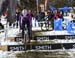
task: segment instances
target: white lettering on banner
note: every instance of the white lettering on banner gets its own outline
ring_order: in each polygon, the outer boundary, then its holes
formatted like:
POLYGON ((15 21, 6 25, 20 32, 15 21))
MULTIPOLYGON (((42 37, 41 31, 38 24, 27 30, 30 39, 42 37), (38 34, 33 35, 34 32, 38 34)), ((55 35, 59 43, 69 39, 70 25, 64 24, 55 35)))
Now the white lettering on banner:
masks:
POLYGON ((19 42, 24 42, 24 39, 22 38, 16 38, 16 41, 19 42))
POLYGON ((65 39, 75 39, 75 36, 65 36, 65 39))
POLYGON ((43 46, 35 46, 35 49, 38 50, 51 50, 51 45, 47 45, 43 46))
POLYGON ((42 37, 37 37, 36 40, 49 40, 49 37, 44 37, 46 36, 42 37))
POLYGON ((15 50, 19 51, 19 48, 17 47, 10 47, 10 50, 14 51, 15 50))
POLYGON ((9 50, 16 51, 21 51, 25 49, 24 47, 20 46, 18 47, 10 47, 9 50))

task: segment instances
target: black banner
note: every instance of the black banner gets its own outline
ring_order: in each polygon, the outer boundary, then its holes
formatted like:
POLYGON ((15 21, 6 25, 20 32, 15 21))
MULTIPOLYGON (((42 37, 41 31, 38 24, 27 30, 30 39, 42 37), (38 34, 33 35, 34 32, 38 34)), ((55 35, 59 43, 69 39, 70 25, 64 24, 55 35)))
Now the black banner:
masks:
MULTIPOLYGON (((62 48, 67 49, 75 49, 75 43, 62 43, 48 44, 38 44, 37 42, 37 45, 31 44, 30 46, 29 44, 25 46, 26 45, 9 45, 8 47, 8 51, 12 51, 10 50, 15 51, 20 51, 31 50, 29 49, 34 50, 51 50, 64 49, 62 48)), ((48 40, 61 39, 75 39, 75 35, 50 35, 52 36, 48 35, 50 36, 36 36, 35 35, 34 40, 48 40)), ((20 42, 22 41, 23 42, 26 40, 21 37, 15 37, 15 41, 20 42)))
POLYGON ((62 48, 67 49, 75 49, 75 43, 62 43, 64 44, 58 43, 60 44, 45 44, 33 45, 25 45, 27 46, 23 45, 9 45, 8 47, 8 51, 19 51, 32 50, 51 50, 64 49, 62 48), (31 46, 31 47, 30 48, 30 46, 31 46))
MULTIPOLYGON (((48 36, 35 36, 33 40, 48 40, 61 39, 75 39, 75 35, 50 35, 48 36)), ((15 41, 18 42, 26 42, 27 39, 23 39, 22 37, 15 37, 15 41)))
POLYGON ((51 35, 47 36, 36 36, 35 35, 34 40, 48 40, 61 39, 75 39, 75 35, 51 35))
POLYGON ((48 44, 42 45, 44 44, 40 45, 33 45, 32 48, 34 50, 52 50, 63 49, 63 48, 66 49, 75 49, 75 43, 66 43, 62 44, 48 44))
POLYGON ((73 49, 74 48, 75 50, 75 43, 64 43, 63 46, 65 49, 73 49))
POLYGON ((56 49, 54 50, 58 49, 62 49, 61 44, 47 44, 43 45, 33 45, 32 48, 34 50, 53 50, 56 49))

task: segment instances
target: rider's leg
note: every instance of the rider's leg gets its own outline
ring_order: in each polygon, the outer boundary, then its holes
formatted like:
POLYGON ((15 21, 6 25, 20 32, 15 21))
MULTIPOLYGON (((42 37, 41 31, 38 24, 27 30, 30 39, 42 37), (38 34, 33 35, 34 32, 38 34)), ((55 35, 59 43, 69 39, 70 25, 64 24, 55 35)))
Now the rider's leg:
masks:
POLYGON ((24 38, 24 32, 25 26, 25 22, 23 20, 22 25, 22 38, 24 38))
POLYGON ((32 28, 29 21, 27 23, 28 32, 29 40, 32 39, 32 28))

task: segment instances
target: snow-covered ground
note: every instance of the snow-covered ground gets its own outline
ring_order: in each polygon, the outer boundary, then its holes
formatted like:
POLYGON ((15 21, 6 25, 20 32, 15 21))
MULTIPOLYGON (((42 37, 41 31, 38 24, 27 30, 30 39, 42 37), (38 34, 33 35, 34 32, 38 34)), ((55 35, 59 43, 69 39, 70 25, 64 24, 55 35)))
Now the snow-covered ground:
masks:
MULTIPOLYGON (((12 44, 14 42, 10 43, 8 40, 8 37, 16 37, 19 33, 19 29, 17 28, 9 28, 5 30, 3 31, 5 32, 1 32, 0 35, 0 43, 3 44, 3 43, 6 44, 12 44)), ((16 44, 15 41, 14 44, 16 44)))
POLYGON ((13 53, 15 52, 10 51, 12 52, 4 51, 0 51, 0 58, 17 58, 14 56, 17 56, 13 53))
MULTIPOLYGON (((55 58, 59 57, 57 58, 63 58, 61 57, 66 58, 74 58, 75 56, 75 50, 54 50, 56 51, 49 50, 45 51, 47 50, 41 51, 40 50, 37 52, 48 52, 49 54, 49 55, 47 54, 43 55, 47 57, 54 58, 55 56, 55 58), (50 52, 51 53, 49 53, 49 52, 50 52), (50 55, 50 54, 51 54, 52 55, 50 55)), ((5 51, 0 51, 0 58, 17 58, 16 55, 16 54, 21 53, 23 53, 18 51, 16 52, 11 51, 11 52, 6 51, 4 52, 5 51)), ((33 50, 29 53, 34 52, 36 51, 33 50)), ((34 56, 33 55, 33 57, 34 57, 34 56)))

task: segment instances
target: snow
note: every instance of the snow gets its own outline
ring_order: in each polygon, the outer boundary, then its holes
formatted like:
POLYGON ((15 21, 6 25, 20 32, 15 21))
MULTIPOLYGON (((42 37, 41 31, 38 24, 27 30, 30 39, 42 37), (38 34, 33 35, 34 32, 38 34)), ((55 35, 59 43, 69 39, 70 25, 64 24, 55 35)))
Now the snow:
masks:
POLYGON ((71 35, 65 30, 62 31, 52 31, 48 32, 50 31, 46 32, 47 33, 43 35, 71 35))
POLYGON ((21 45, 23 43, 13 42, 8 41, 4 41, 0 43, 2 44, 0 45, 21 45))
POLYGON ((15 55, 12 55, 15 53, 6 51, 0 51, 0 58, 16 58, 15 55))

